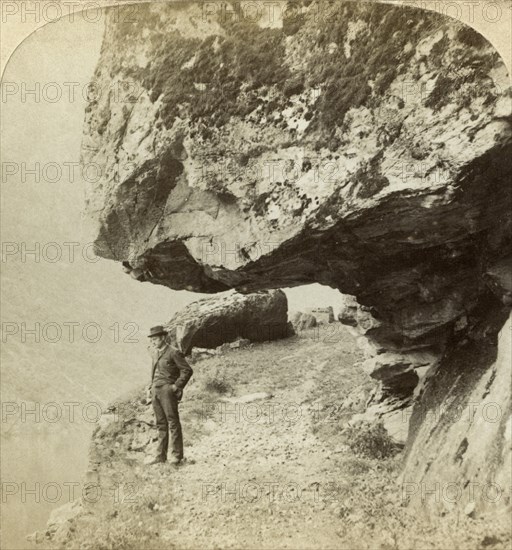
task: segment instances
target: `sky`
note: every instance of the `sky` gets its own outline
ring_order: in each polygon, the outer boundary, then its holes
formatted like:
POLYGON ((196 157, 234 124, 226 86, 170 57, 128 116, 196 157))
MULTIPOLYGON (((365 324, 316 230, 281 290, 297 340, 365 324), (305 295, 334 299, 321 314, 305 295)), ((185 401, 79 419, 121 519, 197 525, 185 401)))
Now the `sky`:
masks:
MULTIPOLYGON (((93 23, 75 16, 72 21, 64 20, 48 25, 31 35, 18 49, 8 65, 3 80, 4 90, 9 90, 2 111, 2 161, 1 214, 3 323, 16 323, 3 349, 14 360, 23 342, 22 323, 33 328, 38 323, 78 323, 77 330, 90 323, 99 324, 104 334, 114 335, 113 325, 137 325, 136 338, 142 340, 149 327, 169 320, 175 312, 203 295, 138 282, 125 275, 118 263, 94 257, 88 237, 82 229, 83 221, 84 187, 80 172, 79 156, 87 92, 98 59, 103 31, 103 20, 93 23)), ((341 306, 342 297, 336 290, 311 284, 306 292, 301 288, 287 290, 290 311, 327 305, 341 306)), ((41 358, 49 354, 54 363, 55 348, 65 347, 66 368, 72 370, 71 364, 79 365, 87 358, 78 345, 69 349, 69 341, 63 337, 60 342, 40 342, 36 352, 41 358)), ((110 359, 119 362, 145 359, 145 345, 136 346, 118 346, 110 359)), ((107 356, 111 351, 111 338, 104 338, 88 348, 87 354, 107 356)), ((111 397, 110 391, 104 391, 102 397, 111 397)))

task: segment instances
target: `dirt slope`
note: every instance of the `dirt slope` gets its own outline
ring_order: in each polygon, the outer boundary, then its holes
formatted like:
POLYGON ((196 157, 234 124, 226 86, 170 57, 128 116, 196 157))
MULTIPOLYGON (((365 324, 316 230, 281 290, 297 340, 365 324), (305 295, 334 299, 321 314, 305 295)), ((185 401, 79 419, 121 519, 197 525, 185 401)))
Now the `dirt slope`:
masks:
POLYGON ((361 409, 374 384, 358 366, 352 338, 340 324, 308 331, 287 340, 260 344, 196 362, 195 373, 181 405, 187 461, 178 468, 166 465, 144 466, 153 435, 151 410, 140 403, 140 393, 123 403, 116 422, 110 422, 108 414, 95 435, 91 451, 91 469, 87 479, 103 488, 101 499, 93 488, 79 516, 60 527, 54 539, 64 547, 76 549, 181 548, 327 548, 447 548, 502 548, 508 548, 507 521, 501 527, 487 518, 454 518, 441 518, 433 527, 423 524, 401 506, 401 488, 396 482, 402 458, 378 429, 346 428, 351 412, 361 409))

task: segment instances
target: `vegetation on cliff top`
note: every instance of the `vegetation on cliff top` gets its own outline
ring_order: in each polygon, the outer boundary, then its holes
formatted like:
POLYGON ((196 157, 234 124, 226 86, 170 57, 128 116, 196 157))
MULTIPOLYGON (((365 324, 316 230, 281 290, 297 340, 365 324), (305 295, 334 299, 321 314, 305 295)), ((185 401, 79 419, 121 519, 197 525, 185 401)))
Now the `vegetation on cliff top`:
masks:
MULTIPOLYGON (((310 11, 289 10, 281 28, 261 28, 250 19, 218 18, 224 35, 211 35, 203 39, 185 37, 177 30, 168 30, 158 39, 158 32, 164 32, 158 18, 148 10, 148 26, 159 30, 151 36, 150 63, 147 68, 127 69, 151 94, 152 101, 162 100, 161 118, 169 129, 178 117, 205 124, 200 131, 205 139, 211 137, 213 129, 226 125, 233 116, 242 118, 254 112, 266 124, 283 125, 283 120, 270 116, 291 106, 290 97, 321 89, 317 101, 307 100, 305 118, 309 123, 307 134, 321 136, 319 147, 327 146, 332 150, 339 148, 345 115, 350 109, 365 106, 371 107, 389 93, 389 86, 406 68, 419 42, 433 31, 446 28, 446 20, 437 14, 422 12, 409 7, 329 1, 324 3, 306 2, 310 11), (358 20, 359 28, 350 27, 358 20)), ((495 54, 481 53, 486 41, 471 28, 461 27, 455 39, 451 41, 446 34, 434 44, 429 55, 424 60, 439 76, 436 86, 426 104, 433 109, 441 108, 453 99, 453 94, 459 87, 482 79, 489 64, 495 61, 495 54), (453 49, 455 54, 448 59, 445 55, 453 49)), ((137 27, 119 24, 115 31, 119 37, 137 33, 137 27)), ((465 100, 466 106, 471 100, 471 93, 465 100)))

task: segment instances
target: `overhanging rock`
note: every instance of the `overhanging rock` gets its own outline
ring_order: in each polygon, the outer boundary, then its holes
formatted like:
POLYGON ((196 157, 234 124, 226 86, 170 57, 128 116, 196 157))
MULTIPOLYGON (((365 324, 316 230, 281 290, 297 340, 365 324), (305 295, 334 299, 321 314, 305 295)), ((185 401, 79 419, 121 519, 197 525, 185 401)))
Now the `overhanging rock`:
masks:
POLYGON ((501 255, 511 238, 511 167, 510 90, 505 65, 493 47, 475 31, 450 18, 417 9, 369 3, 344 2, 313 4, 299 17, 273 26, 204 15, 203 4, 140 4, 137 25, 124 22, 117 15, 107 18, 105 39, 95 78, 102 90, 130 82, 130 94, 104 94, 88 106, 81 160, 101 166, 102 179, 87 189, 87 208, 98 255, 129 263, 147 281, 179 289, 210 293, 233 288, 243 292, 319 282, 356 296, 361 304, 373 306, 389 337, 419 340, 447 327, 476 304, 487 262, 501 255))

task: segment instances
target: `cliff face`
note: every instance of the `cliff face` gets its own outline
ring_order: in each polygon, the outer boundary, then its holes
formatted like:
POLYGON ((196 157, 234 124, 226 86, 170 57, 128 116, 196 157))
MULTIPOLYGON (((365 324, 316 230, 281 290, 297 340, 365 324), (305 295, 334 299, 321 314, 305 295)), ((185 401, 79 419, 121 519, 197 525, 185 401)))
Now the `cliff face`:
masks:
MULTIPOLYGON (((383 415, 429 397, 428 380, 418 384, 430 367, 430 380, 466 374, 463 366, 454 367, 450 355, 470 332, 492 318, 494 329, 482 332, 491 351, 481 364, 482 373, 492 366, 496 353, 496 335, 505 319, 502 310, 511 304, 511 290, 493 278, 512 242, 510 89, 506 69, 495 49, 478 34, 454 20, 412 8, 339 1, 305 4, 301 11, 272 21, 264 13, 258 21, 206 10, 202 4, 141 5, 136 24, 126 23, 118 13, 109 18, 96 79, 105 93, 87 109, 82 160, 101 167, 101 181, 89 184, 86 209, 92 224, 98 253, 106 258, 129 262, 141 279, 179 289, 213 293, 233 287, 242 292, 319 282, 355 296, 368 314, 370 324, 362 329, 371 374, 383 382, 383 393, 377 400, 383 415), (414 362, 420 351, 428 360, 414 362)), ((422 446, 431 444, 432 437, 419 437, 422 446)), ((495 442, 503 439, 503 429, 492 436, 495 442)), ((463 396, 469 388, 456 386, 463 396)), ((484 460, 478 452, 470 460, 484 460)))
POLYGON ((510 514, 510 489, 512 481, 511 456, 511 332, 511 317, 498 333, 498 329, 507 318, 507 312, 503 311, 488 313, 463 336, 452 341, 439 367, 430 372, 420 392, 421 396, 412 410, 406 464, 402 477, 402 487, 405 500, 430 513, 444 514, 451 510, 472 505, 477 513, 488 512, 510 514))

